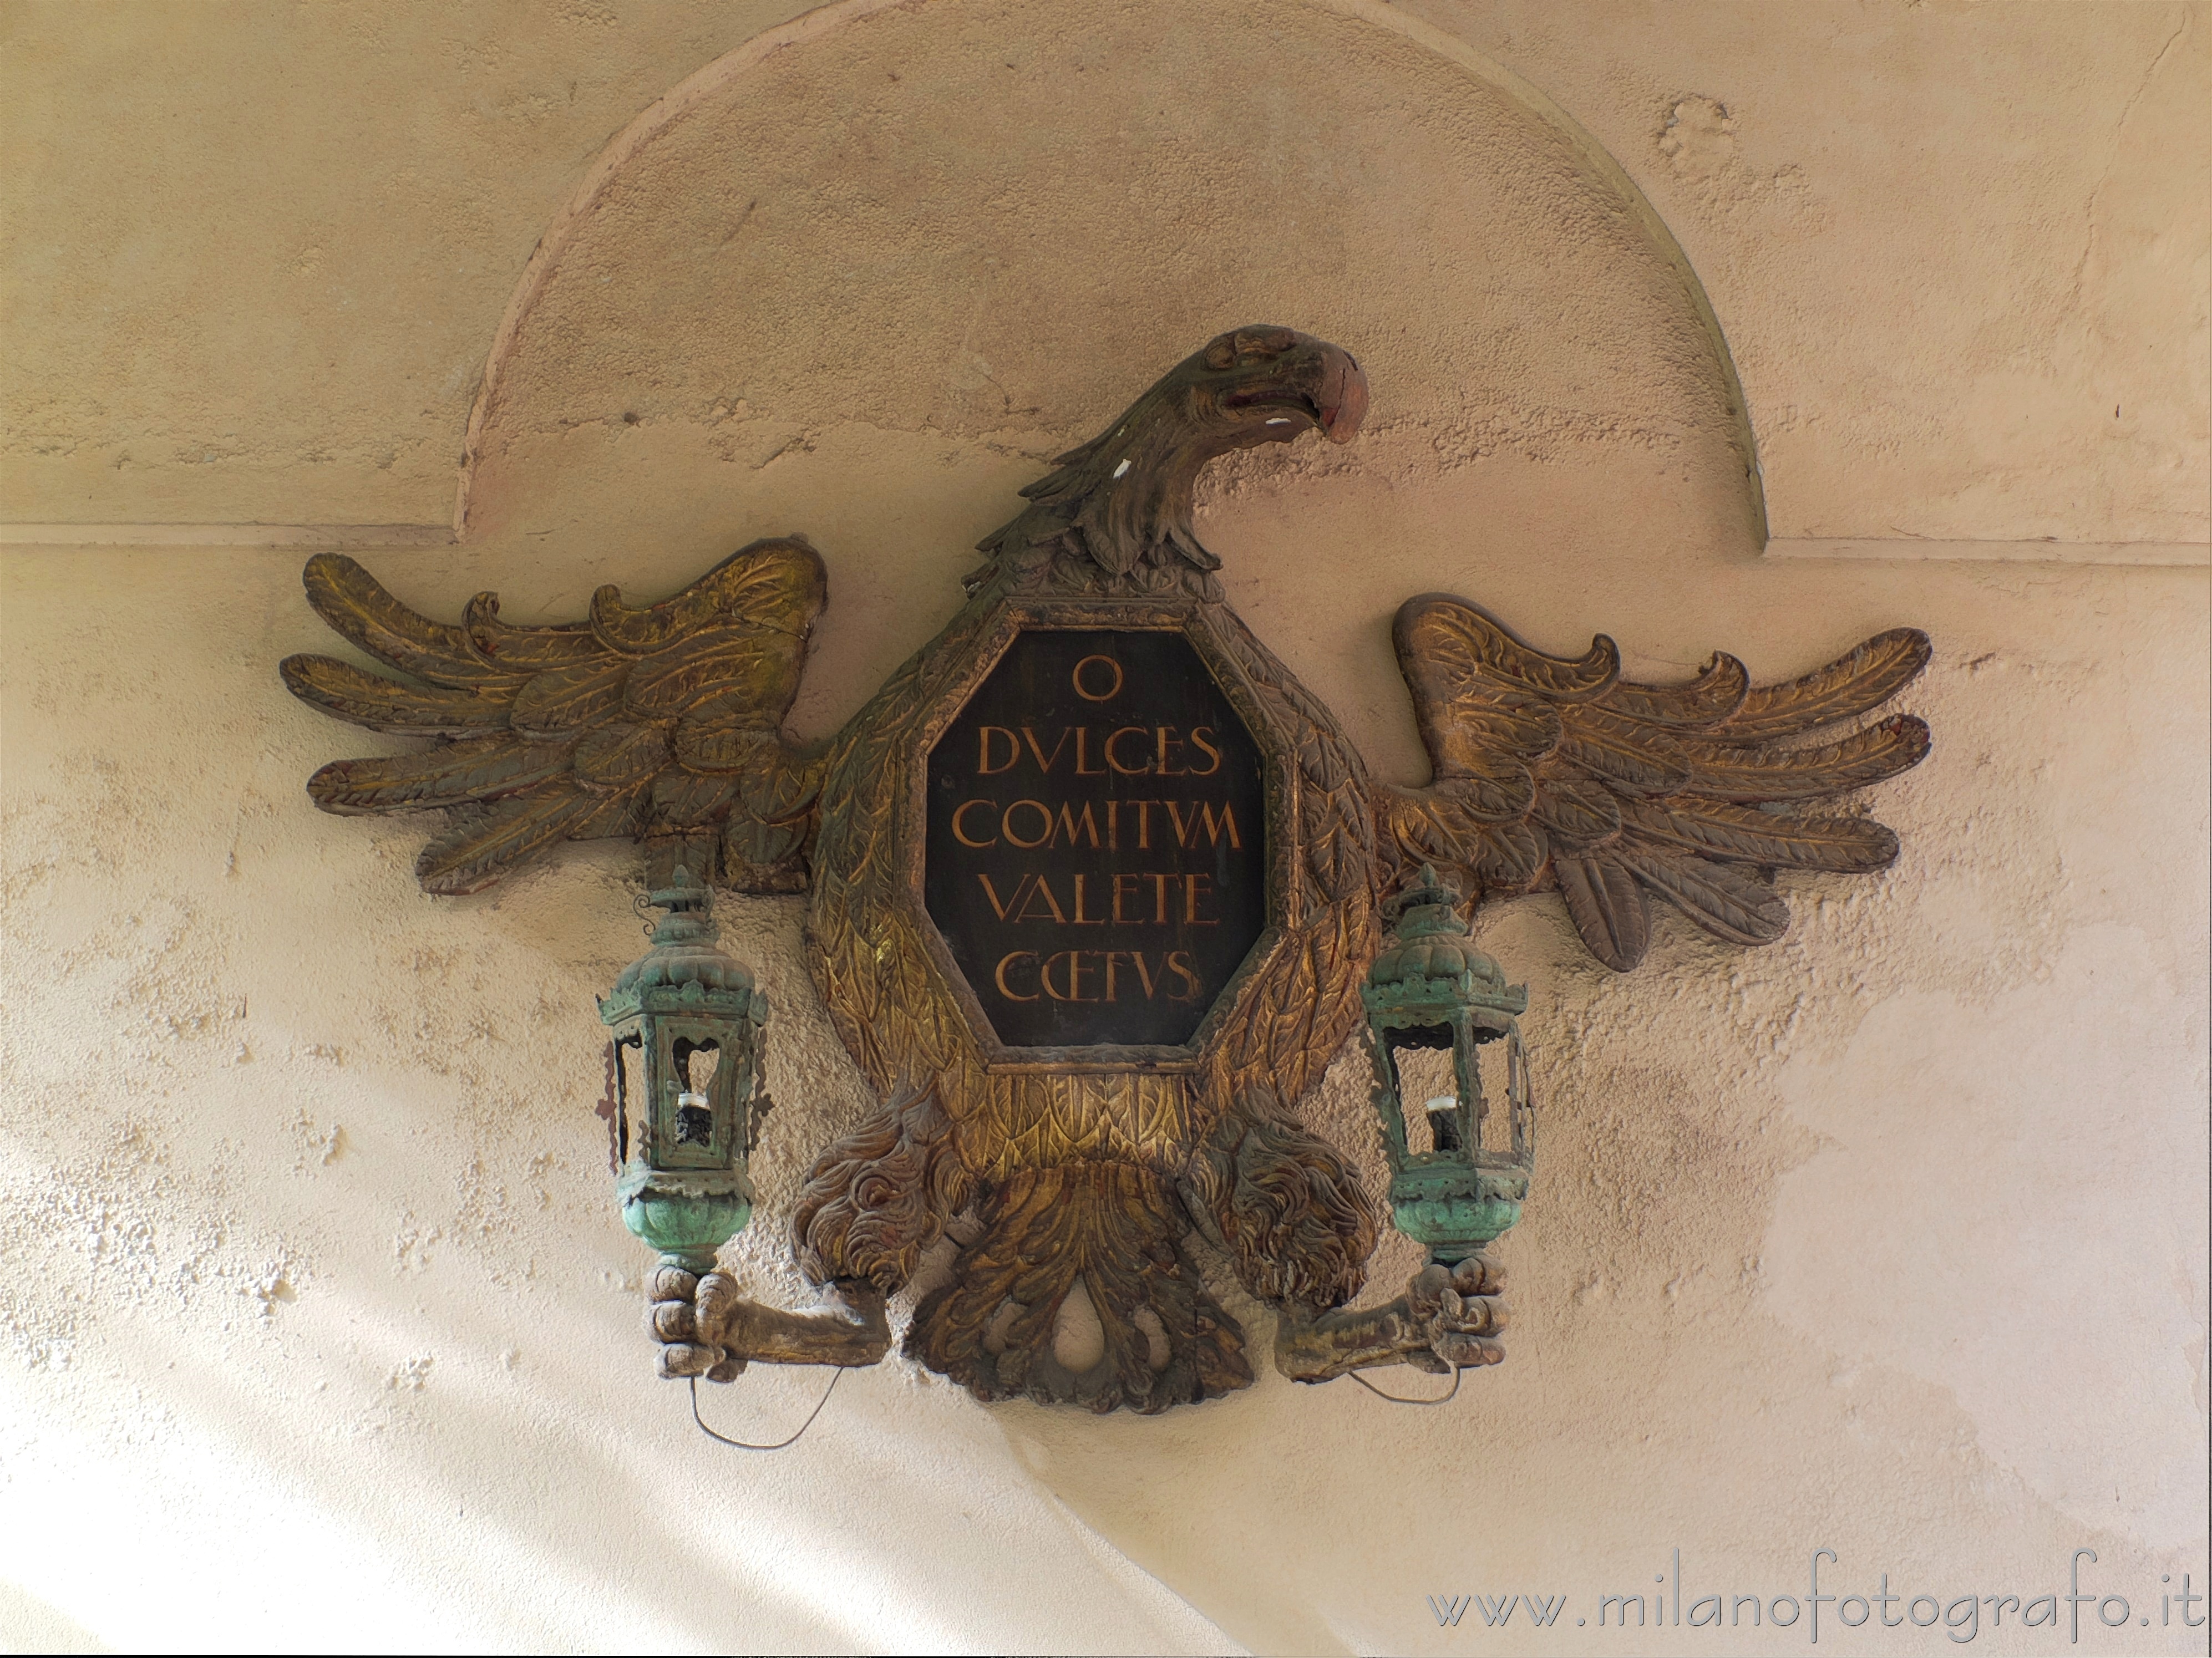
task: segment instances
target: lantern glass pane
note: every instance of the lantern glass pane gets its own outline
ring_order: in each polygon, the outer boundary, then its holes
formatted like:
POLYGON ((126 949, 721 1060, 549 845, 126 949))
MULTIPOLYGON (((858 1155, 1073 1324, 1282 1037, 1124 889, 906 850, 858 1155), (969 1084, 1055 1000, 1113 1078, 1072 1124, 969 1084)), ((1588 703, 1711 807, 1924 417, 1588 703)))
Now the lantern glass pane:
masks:
POLYGON ((674 1127, 677 1144, 705 1147, 713 1145, 714 1096, 711 1087, 720 1058, 719 1043, 679 1036, 672 1044, 672 1054, 676 1072, 678 1094, 674 1127))
POLYGON ((1459 1148, 1458 1086, 1449 1029, 1437 1026, 1390 1032, 1389 1043, 1394 1077, 1405 1122, 1407 1151, 1414 1155, 1459 1148))
POLYGON ((652 1096, 647 1081, 644 1056, 640 1039, 635 1035, 617 1040, 617 1155, 620 1161, 627 1163, 639 1126, 639 1120, 652 1096))
POLYGON ((1502 1041, 1492 1041, 1477 1046, 1469 1061, 1476 1072, 1478 1150, 1503 1153, 1512 1151, 1507 1044, 1502 1041))
POLYGON ((681 1040, 675 1045, 678 1061, 683 1072, 683 1091, 711 1096, 711 1087, 720 1057, 720 1044, 713 1042, 696 1043, 681 1040))

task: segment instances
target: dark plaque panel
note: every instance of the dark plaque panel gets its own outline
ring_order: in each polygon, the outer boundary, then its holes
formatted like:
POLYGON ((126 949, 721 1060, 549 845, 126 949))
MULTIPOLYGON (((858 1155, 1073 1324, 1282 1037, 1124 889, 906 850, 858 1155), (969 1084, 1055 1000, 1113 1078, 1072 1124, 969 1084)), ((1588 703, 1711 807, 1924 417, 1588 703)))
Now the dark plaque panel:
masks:
POLYGON ((1258 746, 1188 640, 1171 632, 1036 630, 1020 633, 929 756, 926 905, 1001 1042, 1009 1048, 1186 1044, 1264 928, 1267 869, 1261 757, 1258 746))

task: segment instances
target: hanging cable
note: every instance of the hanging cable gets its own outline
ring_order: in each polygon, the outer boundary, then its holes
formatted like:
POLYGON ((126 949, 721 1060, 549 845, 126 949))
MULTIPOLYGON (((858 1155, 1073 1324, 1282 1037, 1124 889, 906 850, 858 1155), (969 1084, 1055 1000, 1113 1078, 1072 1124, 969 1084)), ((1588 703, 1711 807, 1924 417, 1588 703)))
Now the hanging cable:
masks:
POLYGON ((1367 1381, 1357 1370, 1346 1373, 1353 1380, 1380 1398, 1395 1404, 1425 1406, 1440 1406, 1454 1399, 1459 1388, 1462 1368, 1455 1365, 1451 1387, 1445 1394, 1433 1399, 1420 1399, 1405 1398, 1388 1394, 1367 1381))
POLYGON ((828 1402, 844 1371, 844 1367, 834 1367, 831 1380, 820 1400, 798 1430, 787 1438, 771 1444, 756 1444, 732 1438, 708 1427, 700 1413, 697 1398, 697 1377, 690 1378, 691 1408, 696 1424, 710 1438, 732 1448, 753 1451, 777 1451, 793 1444, 807 1431, 828 1402))

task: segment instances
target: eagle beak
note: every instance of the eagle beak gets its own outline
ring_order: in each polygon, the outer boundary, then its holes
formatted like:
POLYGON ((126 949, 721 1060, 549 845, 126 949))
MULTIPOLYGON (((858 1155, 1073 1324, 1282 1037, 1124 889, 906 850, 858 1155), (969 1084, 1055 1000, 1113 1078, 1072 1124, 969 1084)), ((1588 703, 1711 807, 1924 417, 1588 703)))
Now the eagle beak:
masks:
POLYGON ((1354 358, 1334 344, 1323 346, 1321 382, 1316 399, 1321 430, 1330 441, 1339 444, 1347 443, 1358 432, 1367 411, 1369 394, 1366 378, 1354 358))

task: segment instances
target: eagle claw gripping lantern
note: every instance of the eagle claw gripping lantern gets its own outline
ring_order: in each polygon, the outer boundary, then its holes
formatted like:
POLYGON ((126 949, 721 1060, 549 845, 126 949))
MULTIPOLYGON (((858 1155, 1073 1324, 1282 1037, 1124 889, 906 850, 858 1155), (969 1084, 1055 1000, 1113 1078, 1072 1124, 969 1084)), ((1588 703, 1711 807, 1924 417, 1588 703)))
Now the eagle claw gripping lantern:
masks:
POLYGON ((1460 896, 1425 865, 1409 888, 1384 906, 1392 938, 1371 966, 1362 989, 1376 1077, 1373 1093, 1392 1174, 1389 1195, 1395 1227, 1427 1248, 1431 1260, 1450 1266, 1476 1253, 1517 1223, 1528 1193, 1533 1162, 1534 1127, 1526 1059, 1516 1017, 1527 1010, 1526 987, 1508 987, 1499 963, 1477 949, 1456 908, 1460 896), (1507 1147, 1486 1148, 1492 1105, 1482 1087, 1481 1048, 1503 1041, 1507 1147), (1408 1131, 1408 1099, 1426 1129, 1408 1131))
POLYGON ((628 1229, 659 1253, 660 1264, 697 1274, 712 1269, 719 1246, 746 1226, 754 1199, 745 1161, 769 1102, 759 1090, 760 1062, 769 1002, 744 964, 720 949, 712 914, 713 890, 679 865, 665 889, 651 892, 647 903, 667 912, 653 928, 651 950, 622 972, 611 995, 599 1001, 600 1017, 611 1029, 619 1199, 628 1229))

